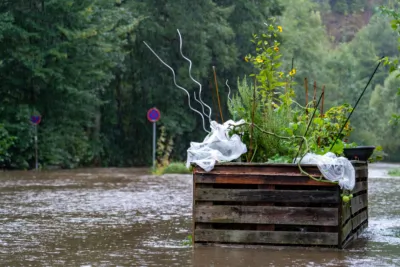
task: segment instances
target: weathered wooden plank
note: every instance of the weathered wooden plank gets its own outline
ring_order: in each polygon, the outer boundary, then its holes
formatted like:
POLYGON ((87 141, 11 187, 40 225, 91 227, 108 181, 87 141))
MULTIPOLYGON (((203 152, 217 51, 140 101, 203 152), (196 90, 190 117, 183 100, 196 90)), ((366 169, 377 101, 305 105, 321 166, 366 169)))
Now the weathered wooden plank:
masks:
POLYGON ((338 246, 338 237, 337 233, 309 232, 296 232, 274 231, 252 231, 230 230, 206 230, 195 230, 196 242, 214 242, 235 243, 258 244, 271 244, 294 245, 315 245, 338 246))
POLYGON ((354 194, 355 194, 359 192, 368 190, 368 182, 366 181, 359 181, 361 182, 357 182, 354 188, 351 193, 354 194))
POLYGON ((342 203, 342 208, 341 221, 341 225, 343 225, 350 219, 351 215, 351 209, 349 204, 347 203, 342 203))
POLYGON ((255 184, 259 185, 263 184, 280 185, 296 185, 319 186, 338 186, 337 184, 326 182, 320 182, 313 180, 306 176, 289 176, 279 175, 257 174, 244 174, 233 173, 229 174, 194 174, 194 182, 200 184, 206 183, 217 184, 255 184))
POLYGON ((366 221, 360 225, 358 229, 357 229, 355 234, 356 234, 357 237, 359 237, 368 226, 368 220, 366 221))
MULTIPOLYGON (((297 164, 267 164, 245 163, 240 164, 236 163, 225 163, 223 164, 216 164, 213 169, 209 172, 204 171, 204 170, 197 166, 193 169, 195 174, 236 174, 240 173, 251 174, 265 174, 274 175, 297 176, 304 176, 300 171, 297 164)), ((303 170, 307 172, 312 175, 322 175, 316 165, 302 165, 303 170)))
POLYGON ((342 227, 341 232, 341 238, 342 242, 344 242, 348 239, 349 235, 350 234, 351 234, 353 228, 352 227, 352 222, 351 220, 349 221, 342 227))
POLYGON ((337 226, 338 222, 338 208, 322 208, 300 207, 288 207, 266 206, 224 206, 201 206, 195 207, 194 219, 196 222, 211 223, 231 223, 266 224, 306 225, 337 226))
POLYGON ((195 200, 206 201, 249 201, 256 202, 261 201, 270 202, 293 203, 324 203, 335 204, 339 203, 339 194, 334 191, 328 191, 320 190, 322 191, 296 190, 273 190, 251 189, 210 189, 196 188, 195 195, 195 200))
MULTIPOLYGON (((203 169, 196 165, 194 165, 194 172, 199 173, 222 173, 228 171, 232 171, 242 173, 250 173, 255 172, 283 174, 281 173, 290 174, 301 174, 297 164, 277 163, 249 163, 245 162, 241 163, 237 162, 228 162, 226 163, 219 163, 215 164, 214 168, 209 172, 204 171, 203 169)), ((310 174, 314 174, 316 175, 320 174, 318 167, 314 164, 302 164, 302 169, 310 174)), ((360 173, 365 173, 365 171, 368 171, 368 164, 361 164, 361 165, 352 163, 356 172, 363 171, 360 173)))
POLYGON ((350 233, 347 239, 347 240, 344 241, 340 248, 343 249, 347 247, 351 242, 357 238, 357 235, 354 233, 350 233))
POLYGON ((366 166, 364 167, 355 167, 355 171, 356 177, 361 177, 363 178, 368 177, 368 167, 366 166))
POLYGON ((360 210, 367 207, 368 205, 368 194, 364 194, 357 196, 351 199, 351 211, 352 215, 359 211, 360 210))
MULTIPOLYGON (((270 224, 266 223, 268 224, 263 224, 257 225, 257 230, 264 231, 273 231, 275 230, 275 226, 274 224, 270 224)), ((268 189, 273 190, 275 189, 275 185, 262 184, 257 186, 259 187, 257 188, 262 189, 268 189)), ((257 205, 262 206, 274 206, 274 203, 262 202, 261 202, 257 205)))
POLYGON ((367 210, 364 210, 353 218, 352 219, 352 228, 353 230, 357 229, 360 225, 366 221, 367 221, 368 217, 368 215, 367 210))
POLYGON ((347 240, 342 244, 341 248, 343 249, 347 247, 353 240, 357 239, 368 226, 368 221, 365 222, 359 226, 359 228, 355 231, 357 232, 352 232, 349 236, 347 240))

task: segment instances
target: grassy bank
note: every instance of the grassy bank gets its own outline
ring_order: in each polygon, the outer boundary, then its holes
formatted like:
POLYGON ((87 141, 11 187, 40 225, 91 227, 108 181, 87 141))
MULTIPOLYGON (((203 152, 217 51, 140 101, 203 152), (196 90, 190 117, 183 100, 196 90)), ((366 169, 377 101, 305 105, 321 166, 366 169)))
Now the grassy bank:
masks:
POLYGON ((395 169, 391 169, 388 171, 388 175, 392 176, 396 176, 400 177, 400 168, 393 168, 395 169))
POLYGON ((171 174, 189 174, 192 172, 186 167, 185 163, 179 162, 173 162, 166 166, 159 166, 154 170, 151 172, 156 175, 171 174))

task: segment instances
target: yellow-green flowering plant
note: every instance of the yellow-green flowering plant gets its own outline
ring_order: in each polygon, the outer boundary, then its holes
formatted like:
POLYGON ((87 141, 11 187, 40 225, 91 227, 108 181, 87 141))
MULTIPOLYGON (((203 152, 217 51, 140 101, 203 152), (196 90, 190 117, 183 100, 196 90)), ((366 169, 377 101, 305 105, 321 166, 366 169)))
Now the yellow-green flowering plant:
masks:
MULTIPOLYGON (((245 125, 233 131, 242 135, 242 141, 248 146, 248 153, 241 159, 250 162, 291 162, 298 152, 300 156, 307 152, 322 154, 328 152, 346 118, 351 109, 350 105, 344 105, 330 108, 322 117, 319 111, 315 110, 314 118, 310 115, 314 113, 314 108, 302 106, 295 101, 296 96, 293 86, 292 78, 296 73, 296 69, 284 70, 282 66, 279 35, 284 29, 280 26, 275 26, 273 21, 266 26, 266 33, 259 35, 253 35, 252 41, 255 45, 255 55, 250 54, 245 57, 245 61, 253 64, 254 70, 249 79, 245 77, 242 81, 238 81, 238 94, 234 96, 229 106, 230 112, 237 117, 246 121, 245 125), (310 128, 306 136, 303 136, 309 123, 310 128), (301 150, 299 152, 300 142, 304 142, 301 150)), ((352 130, 348 122, 344 130, 331 151, 338 155, 342 154, 344 146, 343 138, 347 137, 352 130)))

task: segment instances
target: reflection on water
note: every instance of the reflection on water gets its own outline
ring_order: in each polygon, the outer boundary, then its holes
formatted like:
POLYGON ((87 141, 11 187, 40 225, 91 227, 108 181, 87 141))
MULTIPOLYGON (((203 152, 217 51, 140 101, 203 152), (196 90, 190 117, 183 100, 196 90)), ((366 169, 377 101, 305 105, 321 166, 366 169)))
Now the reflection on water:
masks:
POLYGON ((345 251, 330 249, 282 248, 260 247, 201 247, 193 249, 185 245, 184 240, 191 232, 192 184, 190 175, 171 175, 163 177, 148 176, 144 169, 83 169, 74 171, 32 172, 4 172, 0 176, 0 266, 234 266, 400 266, 400 183, 400 179, 389 179, 371 178, 369 184, 370 224, 362 238, 345 251))

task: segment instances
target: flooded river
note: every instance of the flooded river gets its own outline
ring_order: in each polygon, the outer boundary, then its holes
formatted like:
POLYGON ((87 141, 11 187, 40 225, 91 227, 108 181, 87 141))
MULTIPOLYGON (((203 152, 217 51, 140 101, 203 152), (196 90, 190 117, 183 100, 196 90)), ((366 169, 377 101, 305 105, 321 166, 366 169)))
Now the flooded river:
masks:
POLYGON ((386 175, 387 169, 393 165, 376 164, 370 166, 369 194, 369 226, 361 238, 348 249, 344 251, 332 249, 258 248, 192 248, 186 245, 185 240, 190 233, 191 227, 192 183, 190 175, 170 175, 163 177, 148 176, 144 169, 83 169, 71 171, 31 172, 8 172, 0 173, 0 266, 200 266, 210 267, 225 266, 240 267, 255 266, 400 266, 400 178, 391 178, 386 175))

